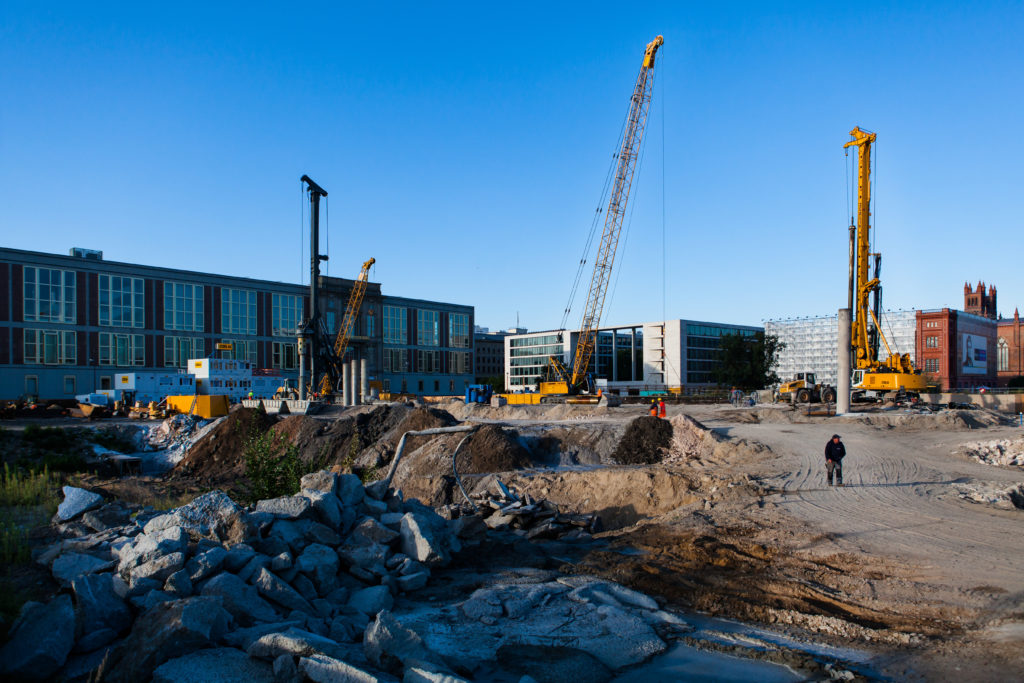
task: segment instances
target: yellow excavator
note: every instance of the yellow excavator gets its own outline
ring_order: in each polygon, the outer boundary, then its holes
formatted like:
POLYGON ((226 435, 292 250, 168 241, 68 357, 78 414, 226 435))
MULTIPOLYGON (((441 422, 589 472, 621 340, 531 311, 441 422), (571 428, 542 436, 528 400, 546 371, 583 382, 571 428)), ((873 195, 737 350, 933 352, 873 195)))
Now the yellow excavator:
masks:
POLYGON ((873 399, 895 400, 905 396, 914 396, 926 387, 926 381, 920 370, 915 368, 908 354, 894 353, 885 336, 880 323, 881 310, 880 253, 870 253, 871 149, 877 134, 855 127, 850 133, 852 139, 844 144, 844 148, 856 147, 858 154, 858 167, 857 180, 858 192, 856 225, 850 225, 851 234, 855 232, 853 303, 853 317, 851 335, 853 362, 852 395, 854 400, 873 399), (878 339, 884 344, 889 355, 885 361, 878 361, 878 339), (870 261, 874 256, 874 276, 870 277, 870 261), (873 329, 868 327, 869 318, 873 323, 873 329), (873 307, 868 303, 873 296, 873 307))
POLYGON ((545 381, 538 383, 542 402, 584 402, 589 400, 579 395, 595 395, 594 379, 589 370, 595 349, 598 328, 635 171, 650 107, 654 78, 652 73, 658 48, 663 44, 663 37, 659 35, 647 45, 639 74, 632 94, 608 205, 603 232, 595 261, 586 307, 582 318, 571 369, 555 356, 550 357, 545 374, 545 381))

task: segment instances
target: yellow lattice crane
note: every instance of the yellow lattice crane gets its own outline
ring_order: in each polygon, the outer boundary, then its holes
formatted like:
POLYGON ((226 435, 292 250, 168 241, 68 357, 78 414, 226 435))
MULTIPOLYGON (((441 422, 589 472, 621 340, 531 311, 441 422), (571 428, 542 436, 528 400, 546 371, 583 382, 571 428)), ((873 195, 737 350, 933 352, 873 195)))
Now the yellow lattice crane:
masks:
POLYGON ((573 395, 593 391, 589 367, 594 354, 597 333, 620 235, 650 107, 654 79, 652 71, 657 51, 663 43, 664 38, 660 35, 647 44, 641 68, 631 98, 605 220, 603 233, 596 257, 585 310, 583 314, 571 368, 566 368, 559 358, 551 356, 548 367, 555 381, 540 382, 541 395, 573 395))
POLYGON ((923 390, 926 386, 926 379, 914 366, 908 354, 893 353, 880 324, 880 254, 872 254, 870 250, 871 150, 877 135, 856 127, 849 132, 852 138, 843 148, 857 147, 858 156, 857 184, 858 188, 854 268, 854 306, 851 336, 852 349, 854 353, 852 388, 856 394, 865 394, 871 396, 894 395, 923 390), (873 321, 875 331, 889 354, 885 361, 878 361, 877 344, 867 323, 873 321), (870 259, 875 256, 875 276, 870 275, 870 259), (875 298, 874 311, 868 303, 873 294, 875 298))
MULTIPOLYGON (((363 264, 359 275, 354 282, 346 308, 343 320, 334 344, 334 353, 339 367, 343 364, 346 350, 354 330, 365 293, 368 281, 369 269, 375 264, 375 259, 371 258, 363 264)), ((327 396, 333 391, 333 387, 330 373, 325 373, 322 377, 320 384, 321 395, 327 396)))

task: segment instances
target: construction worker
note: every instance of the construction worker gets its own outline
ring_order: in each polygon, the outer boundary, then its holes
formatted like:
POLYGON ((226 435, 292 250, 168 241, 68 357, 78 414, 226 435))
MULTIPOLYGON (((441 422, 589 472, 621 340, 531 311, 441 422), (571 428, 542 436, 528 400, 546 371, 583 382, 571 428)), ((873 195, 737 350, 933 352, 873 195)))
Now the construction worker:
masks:
POLYGON ((658 408, 657 399, 652 398, 650 406, 650 416, 654 417, 658 417, 658 408))
POLYGON ((666 407, 665 403, 663 399, 659 399, 658 403, 659 411, 659 418, 666 418, 666 407))
POLYGON ((833 486, 833 476, 835 475, 837 486, 843 487, 842 460, 846 453, 845 447, 838 434, 834 434, 830 440, 826 443, 825 450, 827 477, 827 482, 829 486, 833 486))

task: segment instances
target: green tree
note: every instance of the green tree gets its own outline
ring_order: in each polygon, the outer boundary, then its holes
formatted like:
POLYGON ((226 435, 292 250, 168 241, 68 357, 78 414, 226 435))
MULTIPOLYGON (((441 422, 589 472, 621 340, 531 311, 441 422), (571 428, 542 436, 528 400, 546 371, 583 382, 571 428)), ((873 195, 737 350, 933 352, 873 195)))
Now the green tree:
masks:
POLYGON ((785 343, 780 341, 776 336, 758 332, 751 336, 732 334, 723 335, 720 340, 719 351, 719 364, 713 374, 716 382, 724 386, 733 386, 745 390, 760 389, 779 382, 779 378, 774 369, 778 366, 778 355, 785 347, 785 343))

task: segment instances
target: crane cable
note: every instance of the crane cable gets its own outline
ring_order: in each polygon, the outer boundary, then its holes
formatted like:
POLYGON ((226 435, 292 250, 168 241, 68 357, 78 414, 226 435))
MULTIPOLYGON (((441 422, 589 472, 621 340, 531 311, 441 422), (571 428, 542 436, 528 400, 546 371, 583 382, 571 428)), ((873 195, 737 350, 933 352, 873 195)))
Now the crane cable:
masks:
POLYGON ((623 120, 618 137, 616 147, 611 157, 598 204, 593 217, 581 258, 580 259, 575 277, 559 328, 561 330, 566 329, 568 321, 583 274, 603 212, 617 164, 628 115, 623 120))

